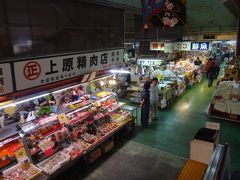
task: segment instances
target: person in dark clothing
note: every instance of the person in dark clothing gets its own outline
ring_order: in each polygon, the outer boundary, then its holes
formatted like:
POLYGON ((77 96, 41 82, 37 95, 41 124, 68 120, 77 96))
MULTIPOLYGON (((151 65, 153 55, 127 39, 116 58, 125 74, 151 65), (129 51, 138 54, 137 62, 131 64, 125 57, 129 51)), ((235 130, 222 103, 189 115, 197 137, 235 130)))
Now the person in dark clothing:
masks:
POLYGON ((202 64, 202 62, 199 58, 198 56, 197 58, 194 62, 194 66, 195 65, 201 66, 202 64))
POLYGON ((148 122, 149 124, 149 120, 150 106, 150 91, 149 91, 151 83, 150 81, 146 81, 144 85, 143 90, 141 96, 141 105, 140 103, 141 111, 141 124, 143 128, 149 127, 148 122))
POLYGON ((214 63, 210 68, 209 66, 208 75, 208 87, 211 87, 213 83, 214 78, 215 80, 216 74, 216 66, 215 68, 214 63))
POLYGON ((206 64, 206 76, 208 79, 209 70, 213 65, 213 59, 211 58, 210 57, 206 64))

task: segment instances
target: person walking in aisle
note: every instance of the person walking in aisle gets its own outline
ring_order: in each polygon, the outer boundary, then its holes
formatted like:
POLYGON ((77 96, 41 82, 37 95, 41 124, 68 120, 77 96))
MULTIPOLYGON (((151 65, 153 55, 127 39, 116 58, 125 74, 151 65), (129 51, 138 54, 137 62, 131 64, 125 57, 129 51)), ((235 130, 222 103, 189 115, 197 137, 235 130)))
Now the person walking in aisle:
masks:
POLYGON ((216 69, 216 74, 215 79, 217 79, 220 71, 220 58, 216 58, 214 61, 215 71, 216 69))
POLYGON ((211 58, 210 57, 206 64, 206 78, 208 78, 209 71, 210 67, 214 66, 213 65, 213 59, 211 58))
POLYGON ((209 67, 208 74, 208 87, 211 87, 216 76, 216 68, 213 62, 212 66, 209 67))
POLYGON ((140 103, 141 111, 141 124, 143 128, 149 127, 149 121, 150 105, 150 93, 149 91, 151 82, 150 81, 146 81, 144 84, 143 89, 141 96, 141 105, 140 103))
POLYGON ((158 79, 157 78, 153 78, 152 81, 150 88, 150 120, 153 120, 158 118, 157 114, 158 110, 158 85, 157 87, 158 83, 158 79))

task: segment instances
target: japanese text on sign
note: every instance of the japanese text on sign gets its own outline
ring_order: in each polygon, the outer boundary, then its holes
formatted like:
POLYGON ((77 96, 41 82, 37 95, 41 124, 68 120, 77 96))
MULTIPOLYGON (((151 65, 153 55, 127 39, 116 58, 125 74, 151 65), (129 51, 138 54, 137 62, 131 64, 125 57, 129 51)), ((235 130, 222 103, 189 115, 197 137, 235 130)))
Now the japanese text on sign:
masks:
POLYGON ((209 42, 192 42, 191 45, 191 50, 200 51, 208 51, 209 49, 209 42))
POLYGON ((150 42, 150 50, 158 50, 156 51, 160 50, 158 51, 163 50, 164 50, 164 43, 160 42, 150 42))
MULTIPOLYGON (((17 62, 14 63, 15 74, 16 82, 16 86, 17 90, 21 90, 59 81, 79 76, 84 74, 102 70, 109 69, 114 67, 121 66, 123 62, 123 49, 117 49, 115 50, 104 51, 98 52, 81 54, 61 56, 56 57, 46 58, 36 60, 32 60, 17 62)), ((0 83, 1 85, 1 78, 0 83)))
POLYGON ((0 64, 0 95, 1 95, 13 92, 12 76, 11 72, 11 68, 10 64, 6 63, 4 64, 0 64))

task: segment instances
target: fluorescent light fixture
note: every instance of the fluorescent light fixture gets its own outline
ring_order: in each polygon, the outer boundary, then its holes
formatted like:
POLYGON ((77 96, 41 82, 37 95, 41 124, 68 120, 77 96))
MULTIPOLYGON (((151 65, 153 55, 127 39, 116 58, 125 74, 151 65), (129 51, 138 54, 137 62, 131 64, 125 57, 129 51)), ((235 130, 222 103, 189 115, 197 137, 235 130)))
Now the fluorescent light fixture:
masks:
POLYGON ((119 73, 122 74, 120 73, 125 74, 129 74, 130 72, 126 70, 111 70, 111 73, 119 73))
POLYGON ((37 96, 27 99, 16 102, 15 101, 15 105, 16 105, 26 102, 39 98, 44 97, 50 94, 51 93, 47 93, 37 96))
POLYGON ((84 109, 88 108, 93 105, 92 103, 88 105, 74 111, 67 114, 67 116, 69 116, 84 109))
POLYGON ((103 77, 90 81, 91 82, 93 82, 101 80, 109 77, 113 77, 114 79, 115 74, 111 75, 110 75, 103 77))
POLYGON ((17 105, 15 103, 11 103, 0 107, 0 110, 10 107, 15 107, 17 105))
POLYGON ((163 60, 161 59, 152 59, 148 58, 150 59, 146 58, 147 59, 143 58, 145 59, 139 59, 136 61, 145 61, 143 62, 148 61, 156 61, 163 62, 163 60))
POLYGON ((69 89, 71 89, 75 87, 77 87, 81 85, 87 84, 88 82, 80 84, 79 84, 68 87, 58 90, 57 90, 51 93, 55 94, 58 93, 65 91, 69 89))
POLYGON ((101 80, 100 83, 101 86, 104 86, 105 82, 104 84, 104 81, 101 80))

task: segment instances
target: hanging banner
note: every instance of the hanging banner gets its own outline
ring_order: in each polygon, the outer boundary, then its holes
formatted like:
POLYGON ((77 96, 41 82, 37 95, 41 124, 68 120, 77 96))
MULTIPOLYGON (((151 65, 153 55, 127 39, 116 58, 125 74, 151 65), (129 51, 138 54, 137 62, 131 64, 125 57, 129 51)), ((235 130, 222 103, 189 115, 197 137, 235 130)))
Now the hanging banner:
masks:
POLYGON ((192 42, 191 45, 191 50, 196 51, 206 51, 210 50, 210 43, 208 42, 192 42))
POLYGON ((53 57, 16 62, 14 64, 16 84, 17 91, 51 83, 79 76, 84 74, 93 72, 94 71, 98 71, 108 69, 119 66, 123 65, 123 49, 118 49, 114 50, 105 51, 80 54, 53 57))
POLYGON ((142 15, 143 13, 144 28, 151 28, 167 26, 169 27, 173 27, 181 25, 185 25, 183 24, 186 23, 186 0, 142 0, 142 11, 143 9, 142 15))
POLYGON ((5 64, 0 64, 0 95, 2 95, 7 94, 13 92, 13 84, 12 80, 11 67, 9 63, 3 63, 5 64))
POLYGON ((150 42, 150 50, 155 51, 164 51, 164 43, 162 42, 150 42))

